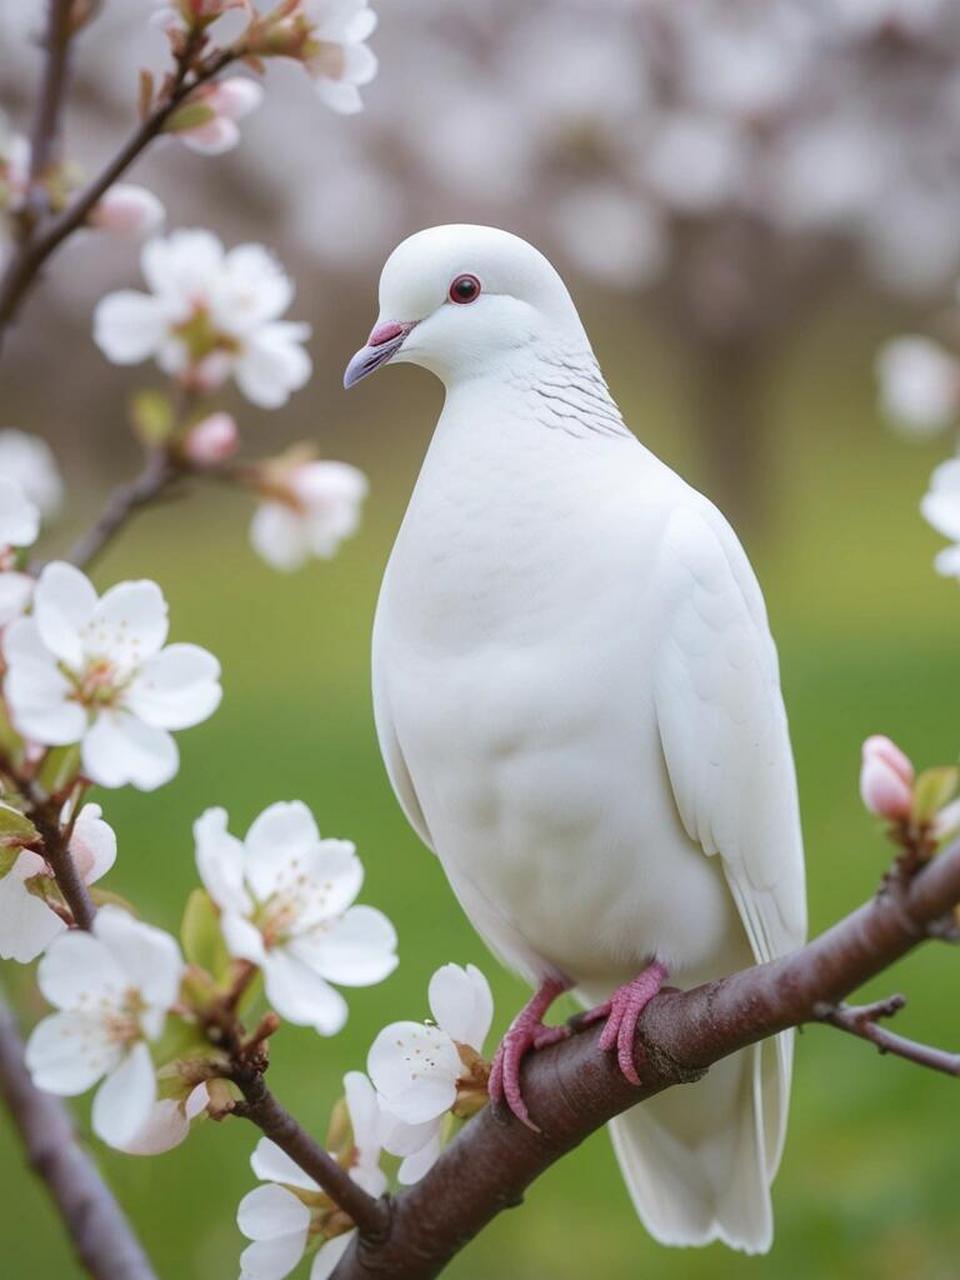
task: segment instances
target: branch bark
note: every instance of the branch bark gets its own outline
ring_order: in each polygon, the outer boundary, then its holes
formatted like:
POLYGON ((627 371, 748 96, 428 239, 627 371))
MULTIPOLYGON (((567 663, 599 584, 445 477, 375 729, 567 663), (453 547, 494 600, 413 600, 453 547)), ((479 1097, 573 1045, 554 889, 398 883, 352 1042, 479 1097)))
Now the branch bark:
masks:
POLYGON ((77 540, 66 558, 78 568, 86 568, 98 557, 135 512, 158 499, 183 472, 164 447, 150 450, 141 473, 131 481, 115 488, 110 495, 102 513, 93 526, 77 540))
POLYGON ((908 885, 892 880, 875 898, 789 957, 742 971, 687 992, 665 991, 649 1004, 638 1024, 636 1048, 642 1083, 637 1089, 624 1080, 613 1056, 598 1051, 599 1026, 529 1056, 523 1074, 524 1094, 539 1134, 488 1106, 469 1122, 424 1179, 392 1200, 389 1231, 379 1240, 359 1236, 335 1271, 335 1280, 427 1280, 440 1274, 448 1262, 503 1209, 519 1204, 528 1185, 556 1161, 615 1115, 667 1088, 699 1079, 714 1063, 743 1048, 792 1027, 821 1020, 824 1005, 834 1006, 942 928, 943 919, 960 903, 960 841, 921 870, 908 885))
POLYGON ((59 1099, 35 1089, 24 1063, 24 1048, 11 1011, 0 997, 0 1093, 22 1141, 31 1166, 44 1183, 57 1208, 82 1265, 95 1280, 156 1280, 156 1276, 126 1217, 89 1156, 80 1145, 68 1112, 59 1099))
POLYGON ((60 138, 62 114, 68 80, 70 50, 72 34, 72 0, 48 0, 48 16, 44 44, 46 52, 44 75, 31 133, 31 151, 27 208, 27 219, 34 219, 45 213, 48 206, 48 198, 38 199, 43 193, 42 183, 48 169, 55 160, 60 138))

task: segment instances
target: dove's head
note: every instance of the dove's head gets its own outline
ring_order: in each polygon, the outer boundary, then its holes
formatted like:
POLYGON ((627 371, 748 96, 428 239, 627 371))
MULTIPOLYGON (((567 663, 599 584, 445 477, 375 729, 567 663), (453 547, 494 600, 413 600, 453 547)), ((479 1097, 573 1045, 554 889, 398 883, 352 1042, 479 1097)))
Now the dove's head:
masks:
POLYGON ((489 370, 491 365, 527 346, 545 342, 570 349, 587 343, 576 309, 560 276, 542 254, 517 236, 495 228, 470 225, 448 225, 423 230, 401 243, 386 261, 379 285, 379 316, 366 345, 353 356, 345 372, 344 385, 348 388, 389 360, 414 363, 431 370, 448 385, 489 370))

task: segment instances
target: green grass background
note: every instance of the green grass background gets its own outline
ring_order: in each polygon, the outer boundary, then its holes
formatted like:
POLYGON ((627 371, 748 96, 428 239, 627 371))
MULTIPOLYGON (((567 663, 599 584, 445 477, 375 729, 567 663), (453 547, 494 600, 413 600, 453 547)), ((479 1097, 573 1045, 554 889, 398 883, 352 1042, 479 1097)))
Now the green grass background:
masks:
MULTIPOLYGON (((148 797, 129 790, 100 797, 120 836, 120 858, 109 883, 159 924, 173 930, 194 877, 190 826, 207 804, 226 804, 237 831, 273 800, 300 797, 313 806, 324 833, 355 839, 368 871, 362 897, 386 910, 399 927, 401 967, 383 986, 351 993, 349 1027, 332 1041, 289 1027, 275 1039, 271 1084, 303 1121, 321 1134, 343 1071, 362 1066, 371 1037, 390 1018, 424 1016, 426 982, 438 963, 475 961, 490 975, 497 1001, 497 1034, 526 995, 490 958, 458 910, 436 861, 419 846, 392 799, 377 753, 368 695, 368 639, 379 576, 429 432, 438 397, 418 370, 391 370, 343 406, 333 366, 318 373, 314 396, 259 434, 318 434, 326 453, 360 463, 371 475, 372 494, 363 531, 335 561, 286 578, 269 572, 246 549, 244 500, 222 493, 146 515, 97 571, 99 583, 144 574, 160 580, 171 602, 174 636, 209 646, 224 662, 225 702, 209 723, 179 736, 184 764, 174 784, 148 797)), ((775 526, 754 550, 778 639, 799 772, 807 843, 812 927, 817 930, 872 892, 888 856, 881 836, 856 794, 859 743, 868 732, 888 731, 924 764, 953 759, 958 751, 957 670, 960 600, 956 585, 934 578, 930 561, 939 541, 916 513, 928 473, 952 442, 908 446, 885 433, 873 410, 869 368, 872 330, 852 350, 839 320, 776 371, 770 398, 775 526)), ((582 1276, 690 1278, 911 1277, 933 1280, 957 1275, 960 1234, 956 1197, 960 1144, 957 1083, 874 1054, 866 1045, 815 1027, 799 1039, 791 1132, 775 1195, 778 1236, 769 1257, 750 1260, 723 1250, 667 1251, 649 1241, 631 1211, 604 1134, 597 1134, 532 1187, 524 1206, 505 1214, 448 1269, 454 1280, 573 1280, 582 1276)), ((245 1163, 256 1135, 241 1123, 203 1124, 183 1148, 151 1161, 100 1153, 103 1165, 165 1279, 222 1280, 235 1276, 242 1242, 233 1222, 237 1201, 255 1183, 245 1163)), ((663 456, 706 485, 677 387, 683 364, 644 333, 602 332, 596 342, 631 424, 663 456)), ((0 1120, 0 1271, 6 1278, 80 1275, 41 1187, 25 1171, 9 1124, 0 1120)), ((930 945, 875 987, 909 993, 902 1029, 946 1044, 957 1043, 960 971, 954 951, 930 945)), ((28 1024, 44 1012, 23 974, 8 965, 2 973, 28 1024)), ((106 481, 98 472, 74 502, 77 523, 106 481)))

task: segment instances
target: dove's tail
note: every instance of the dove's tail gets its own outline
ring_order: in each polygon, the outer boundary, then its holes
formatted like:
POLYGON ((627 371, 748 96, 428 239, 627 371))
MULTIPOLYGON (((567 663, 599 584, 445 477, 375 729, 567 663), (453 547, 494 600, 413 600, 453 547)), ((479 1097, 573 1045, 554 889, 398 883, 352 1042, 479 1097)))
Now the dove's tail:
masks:
POLYGON ((705 1245, 716 1240, 748 1253, 764 1253, 771 1247, 773 1231, 770 1185, 778 1165, 783 1144, 792 1054, 792 1036, 788 1032, 776 1040, 748 1048, 715 1065, 703 1080, 659 1094, 612 1121, 610 1127, 614 1148, 637 1212, 652 1237, 666 1245, 705 1245))

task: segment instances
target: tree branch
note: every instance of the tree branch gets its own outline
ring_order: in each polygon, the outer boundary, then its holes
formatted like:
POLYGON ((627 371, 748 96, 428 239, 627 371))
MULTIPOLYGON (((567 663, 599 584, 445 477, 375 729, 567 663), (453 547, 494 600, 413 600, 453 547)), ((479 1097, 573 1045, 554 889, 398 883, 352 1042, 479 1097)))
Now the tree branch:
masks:
POLYGON ((82 1265, 97 1280, 156 1280, 156 1276, 125 1215, 101 1177, 92 1159, 80 1146, 70 1115, 59 1099, 35 1089, 24 1063, 24 1049, 12 1013, 0 996, 0 1093, 24 1146, 29 1163, 45 1185, 58 1210, 82 1265))
POLYGON ((31 154, 26 215, 29 226, 45 214, 49 206, 49 197, 42 185, 48 169, 55 158, 59 143, 63 106, 68 79, 70 46, 73 33, 72 0, 48 0, 47 27, 44 42, 46 57, 43 80, 31 133, 31 154))
POLYGON ((665 991, 648 1005, 638 1024, 636 1052, 643 1084, 637 1089, 624 1080, 613 1056, 598 1051, 599 1026, 529 1056, 523 1072, 524 1097, 541 1132, 536 1133, 489 1106, 468 1123, 423 1180, 399 1194, 393 1202, 389 1230, 380 1241, 358 1237, 334 1273, 336 1280, 424 1280, 439 1275, 447 1263, 502 1210, 520 1202, 527 1185, 609 1119, 667 1088, 699 1079, 716 1061, 789 1028, 822 1019, 825 1005, 834 1006, 936 932, 960 900, 960 841, 922 868, 908 885, 893 885, 791 956, 742 971, 687 992, 665 991))
POLYGON ((100 516, 90 530, 78 539, 68 554, 68 561, 80 568, 86 568, 96 559, 137 510, 156 500, 183 474, 183 468, 176 463, 167 449, 159 447, 150 450, 141 473, 131 481, 118 486, 112 491, 100 516))
POLYGON ((903 995, 896 995, 864 1006, 826 1005, 817 1011, 818 1020, 873 1043, 881 1054, 891 1054, 936 1071, 960 1078, 960 1054, 955 1054, 900 1036, 877 1025, 880 1019, 892 1017, 906 1005, 903 995))

